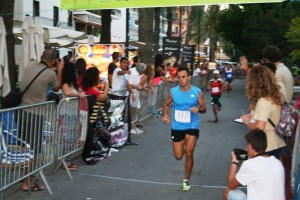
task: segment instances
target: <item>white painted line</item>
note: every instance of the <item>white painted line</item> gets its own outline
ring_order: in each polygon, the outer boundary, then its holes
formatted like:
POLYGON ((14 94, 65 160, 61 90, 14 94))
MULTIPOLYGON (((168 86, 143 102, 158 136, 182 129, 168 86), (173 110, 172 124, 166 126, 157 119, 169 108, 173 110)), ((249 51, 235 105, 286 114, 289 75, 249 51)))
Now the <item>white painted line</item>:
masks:
MULTIPOLYGON (((124 181, 134 182, 143 183, 154 184, 163 185, 176 186, 180 186, 183 184, 174 183, 160 182, 148 181, 144 180, 130 179, 114 177, 109 176, 99 175, 84 173, 76 173, 79 174, 89 176, 102 178, 109 179, 124 181)), ((197 187, 209 188, 220 189, 225 189, 228 187, 224 186, 217 186, 199 185, 192 185, 190 186, 197 187)), ((239 187, 242 188, 246 188, 244 187, 239 187)))

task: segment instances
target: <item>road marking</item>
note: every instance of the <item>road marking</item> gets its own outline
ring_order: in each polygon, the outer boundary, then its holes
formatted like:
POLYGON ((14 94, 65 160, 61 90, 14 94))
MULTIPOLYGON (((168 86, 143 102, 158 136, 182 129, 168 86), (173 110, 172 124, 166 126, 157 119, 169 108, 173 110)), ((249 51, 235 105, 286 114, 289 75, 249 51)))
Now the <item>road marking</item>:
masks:
MULTIPOLYGON (((130 179, 114 177, 109 176, 99 175, 84 173, 77 173, 77 174, 89 176, 102 178, 116 180, 125 181, 134 182, 143 183, 154 184, 163 185, 176 186, 180 186, 183 184, 173 183, 162 182, 148 181, 144 180, 130 179)), ((192 185, 190 186, 197 187, 209 188, 220 189, 225 189, 228 187, 224 186, 218 186, 200 185, 192 185)), ((246 188, 244 187, 239 187, 242 188, 246 188)))

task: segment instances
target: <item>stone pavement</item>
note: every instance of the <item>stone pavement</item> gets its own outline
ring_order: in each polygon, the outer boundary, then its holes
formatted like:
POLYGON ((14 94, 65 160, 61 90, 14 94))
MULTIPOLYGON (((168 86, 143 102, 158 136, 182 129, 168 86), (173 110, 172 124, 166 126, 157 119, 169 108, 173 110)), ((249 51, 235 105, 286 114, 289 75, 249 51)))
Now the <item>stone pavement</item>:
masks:
POLYGON ((210 96, 208 92, 204 91, 205 99, 207 107, 207 113, 201 115, 200 136, 195 150, 194 159, 195 161, 191 181, 192 189, 188 192, 181 191, 181 183, 184 173, 184 159, 181 161, 176 161, 173 156, 169 125, 165 125, 158 120, 152 119, 144 123, 147 132, 140 135, 133 135, 131 140, 139 145, 126 145, 117 153, 113 153, 111 157, 100 161, 96 165, 90 166, 85 165, 80 157, 73 161, 80 166, 78 171, 72 173, 75 180, 70 180, 65 170, 61 169, 55 174, 48 174, 46 176, 53 191, 54 195, 50 196, 47 190, 39 192, 33 192, 29 195, 19 189, 21 183, 5 192, 5 200, 14 200, 18 199, 27 200, 140 200, 179 200, 183 199, 188 200, 196 199, 211 200, 218 200, 223 199, 223 191, 227 184, 227 180, 230 163, 230 153, 233 148, 238 147, 245 148, 245 142, 244 137, 248 129, 242 124, 233 123, 232 120, 241 116, 243 112, 247 111, 249 103, 245 95, 245 80, 238 80, 233 83, 233 90, 231 96, 223 95, 223 105, 222 110, 219 114, 219 123, 213 123, 214 118, 212 112, 210 102, 210 96))

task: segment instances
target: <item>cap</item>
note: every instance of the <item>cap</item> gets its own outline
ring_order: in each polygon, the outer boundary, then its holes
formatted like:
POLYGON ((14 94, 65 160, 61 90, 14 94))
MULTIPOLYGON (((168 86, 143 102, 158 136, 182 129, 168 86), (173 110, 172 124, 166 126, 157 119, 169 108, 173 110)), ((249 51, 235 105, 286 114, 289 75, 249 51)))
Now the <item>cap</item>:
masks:
POLYGON ((136 70, 140 73, 141 73, 145 71, 146 67, 147 66, 143 63, 139 63, 138 65, 137 63, 136 70))
POLYGON ((213 73, 214 74, 219 74, 219 71, 218 70, 214 70, 213 73))

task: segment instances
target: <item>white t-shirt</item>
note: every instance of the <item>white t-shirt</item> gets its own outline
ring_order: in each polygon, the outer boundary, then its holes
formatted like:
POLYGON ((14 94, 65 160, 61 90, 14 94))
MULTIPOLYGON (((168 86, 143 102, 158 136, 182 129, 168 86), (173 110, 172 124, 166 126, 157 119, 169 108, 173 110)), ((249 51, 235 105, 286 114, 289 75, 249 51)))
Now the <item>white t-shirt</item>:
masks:
POLYGON ((259 156, 254 158, 244 161, 240 169, 236 175, 236 178, 241 185, 247 186, 247 200, 285 200, 284 185, 285 185, 284 170, 281 162, 273 156, 268 157, 259 156))
POLYGON ((112 90, 122 90, 126 88, 126 76, 124 75, 118 75, 118 72, 123 70, 121 68, 117 68, 113 71, 112 80, 112 90))
POLYGON ((201 72, 200 68, 198 68, 194 70, 193 75, 194 76, 199 76, 200 71, 201 72))
MULTIPOLYGON (((139 85, 141 77, 141 76, 136 69, 137 68, 132 68, 130 69, 131 73, 130 75, 127 75, 127 79, 129 83, 129 84, 134 85, 139 85)), ((136 97, 136 100, 134 101, 133 102, 131 98, 130 101, 130 106, 133 107, 138 108, 138 110, 141 106, 139 95, 139 91, 137 89, 133 89, 133 91, 136 97)))
POLYGON ((288 68, 282 63, 276 65, 276 69, 277 67, 275 74, 276 78, 280 80, 283 84, 285 88, 284 98, 287 103, 290 103, 293 97, 293 90, 292 92, 293 86, 293 78, 292 74, 288 68))

